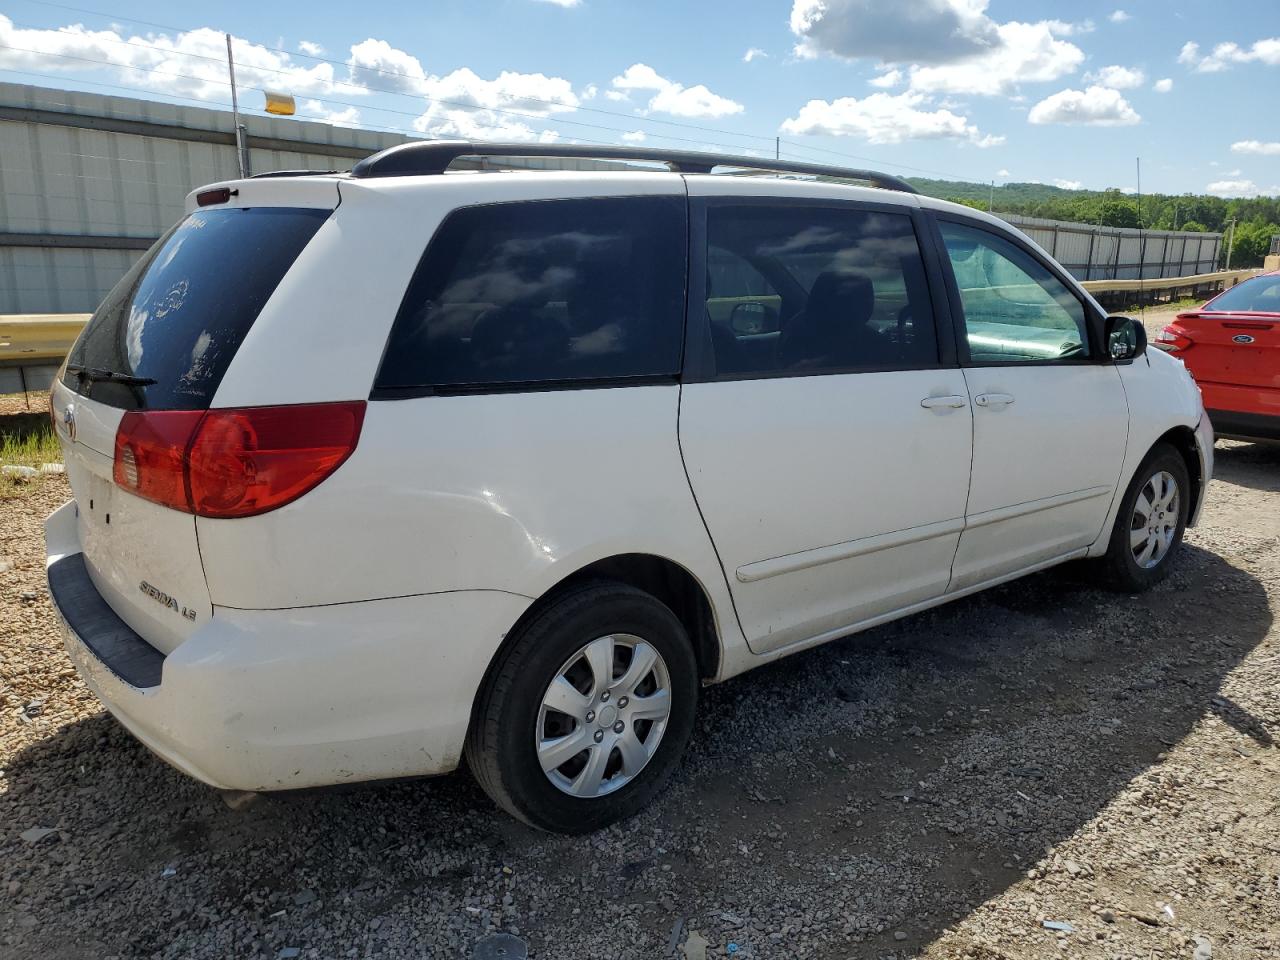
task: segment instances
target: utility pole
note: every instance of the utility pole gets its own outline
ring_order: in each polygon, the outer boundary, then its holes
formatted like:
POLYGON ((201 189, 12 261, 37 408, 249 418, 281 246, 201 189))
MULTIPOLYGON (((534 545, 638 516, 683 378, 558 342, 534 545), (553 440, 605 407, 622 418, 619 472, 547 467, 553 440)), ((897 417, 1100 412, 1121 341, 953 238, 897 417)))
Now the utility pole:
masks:
POLYGON ((1229 235, 1225 269, 1229 271, 1231 267, 1231 260, 1233 248, 1235 230, 1237 222, 1237 218, 1232 218, 1228 221, 1231 226, 1229 235))
POLYGON ((988 211, 990 214, 993 210, 994 190, 994 180, 991 180, 990 183, 989 200, 988 211))
POLYGON ((230 81, 237 159, 240 179, 250 177, 250 168, 245 139, 245 128, 240 122, 231 35, 225 34, 230 81))
POLYGON ((775 160, 780 160, 780 137, 775 137, 775 160))

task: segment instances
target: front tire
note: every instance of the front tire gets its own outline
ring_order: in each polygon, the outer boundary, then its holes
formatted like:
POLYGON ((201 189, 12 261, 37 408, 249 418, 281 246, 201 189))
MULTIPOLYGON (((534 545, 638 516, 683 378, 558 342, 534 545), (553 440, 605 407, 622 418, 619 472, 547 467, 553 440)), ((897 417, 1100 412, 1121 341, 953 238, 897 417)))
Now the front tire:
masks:
POLYGON ((1162 443, 1153 448, 1136 471, 1121 503, 1107 552, 1100 562, 1100 573, 1104 585, 1114 590, 1133 593, 1148 590, 1168 574, 1171 559, 1182 542, 1192 495, 1187 467, 1181 455, 1172 447, 1162 443))
POLYGON ((698 667, 685 629, 669 608, 650 595, 622 583, 592 582, 573 588, 550 602, 522 627, 492 669, 479 696, 466 746, 467 761, 478 782, 496 803, 521 821, 548 831, 573 834, 590 832, 637 813, 662 789, 678 765, 692 730, 698 689, 698 667))

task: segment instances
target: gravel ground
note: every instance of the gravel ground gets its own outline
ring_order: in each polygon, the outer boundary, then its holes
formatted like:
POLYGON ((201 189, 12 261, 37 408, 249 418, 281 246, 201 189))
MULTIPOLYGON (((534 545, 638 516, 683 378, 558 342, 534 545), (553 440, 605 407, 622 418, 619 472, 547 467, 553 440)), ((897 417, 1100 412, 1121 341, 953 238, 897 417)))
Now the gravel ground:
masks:
POLYGON ((0 644, 0 955, 11 960, 121 957, 468 957, 493 930, 518 934, 536 959, 653 958, 716 956, 787 958, 1259 958, 1280 956, 1280 660, 1273 610, 1280 596, 1280 449, 1223 443, 1206 515, 1165 584, 1138 598, 1100 593, 1069 570, 1039 575, 781 662, 705 692, 689 759, 670 790, 641 817, 587 838, 566 839, 534 833, 496 812, 468 777, 262 797, 239 809, 152 757, 105 714, 77 678, 60 647, 44 585, 39 521, 68 494, 62 477, 50 477, 23 499, 0 503, 0 644), (53 831, 34 843, 20 836, 34 826, 53 831))

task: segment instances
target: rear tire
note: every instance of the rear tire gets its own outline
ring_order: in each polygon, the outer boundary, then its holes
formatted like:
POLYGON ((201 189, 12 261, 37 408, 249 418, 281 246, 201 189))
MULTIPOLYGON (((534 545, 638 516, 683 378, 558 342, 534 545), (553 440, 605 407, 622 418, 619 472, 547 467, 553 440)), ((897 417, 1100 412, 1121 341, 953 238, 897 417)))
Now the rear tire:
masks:
POLYGON ((1180 454, 1172 446, 1162 443, 1152 449, 1137 470, 1120 504, 1107 552, 1098 562, 1097 572, 1103 585, 1117 591, 1134 593, 1147 590, 1168 575, 1171 560, 1182 541, 1192 495, 1188 470, 1180 454))
POLYGON ((465 749, 468 764, 479 784, 500 807, 529 825, 552 832, 578 834, 593 831, 637 813, 661 790, 679 764, 693 727, 699 681, 697 663, 685 629, 669 608, 650 595, 625 584, 597 581, 577 586, 556 598, 524 625, 491 669, 478 698, 465 749))

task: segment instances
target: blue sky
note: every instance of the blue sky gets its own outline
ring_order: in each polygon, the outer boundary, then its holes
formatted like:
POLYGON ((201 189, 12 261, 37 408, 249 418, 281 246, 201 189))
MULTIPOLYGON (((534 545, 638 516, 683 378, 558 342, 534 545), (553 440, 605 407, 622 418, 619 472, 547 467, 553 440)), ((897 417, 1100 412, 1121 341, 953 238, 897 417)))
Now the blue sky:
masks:
POLYGON ((1144 191, 1280 195, 1280 8, 1275 0, 1122 0, 1108 3, 989 0, 754 0, 750 1, 496 0, 484 4, 435 0, 413 5, 287 0, 190 5, 157 2, 0 0, 0 79, 218 106, 228 102, 222 31, 233 33, 244 109, 261 110, 263 87, 296 94, 300 116, 433 136, 575 140, 772 154, 777 136, 784 156, 975 181, 1038 181, 1066 186, 1134 188, 1134 158, 1142 156, 1144 191))

